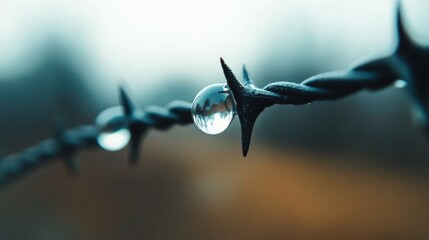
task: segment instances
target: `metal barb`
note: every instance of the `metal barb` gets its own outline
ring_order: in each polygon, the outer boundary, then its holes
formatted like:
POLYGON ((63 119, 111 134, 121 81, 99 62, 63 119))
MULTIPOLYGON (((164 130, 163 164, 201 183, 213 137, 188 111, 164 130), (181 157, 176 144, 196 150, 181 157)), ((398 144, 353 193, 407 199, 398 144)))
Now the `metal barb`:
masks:
POLYGON ((243 72, 245 76, 245 85, 242 85, 236 78, 230 69, 221 57, 221 65, 229 87, 233 95, 237 105, 237 112, 240 121, 242 134, 242 150, 243 156, 247 155, 249 149, 251 138, 252 133, 255 121, 262 111, 268 106, 272 105, 272 103, 266 99, 260 97, 264 95, 264 94, 261 90, 257 89, 252 83, 248 74, 247 70, 243 67, 243 72))
POLYGON ((129 161, 130 165, 136 165, 139 159, 141 143, 144 136, 146 134, 150 127, 161 130, 165 130, 169 128, 174 124, 180 124, 182 125, 192 123, 191 108, 191 104, 183 101, 174 101, 172 102, 164 108, 149 106, 142 111, 137 109, 135 105, 125 90, 121 86, 120 91, 120 100, 124 110, 124 120, 130 133, 130 146, 129 161))
POLYGON ((129 161, 130 165, 136 165, 138 161, 139 157, 140 148, 141 140, 143 136, 146 131, 146 126, 139 123, 135 117, 137 113, 136 106, 128 95, 123 87, 119 88, 120 97, 120 101, 122 106, 124 110, 124 120, 130 133, 130 146, 129 161))
POLYGON ((243 81, 244 85, 249 86, 254 86, 253 80, 248 71, 246 65, 243 65, 243 81))
POLYGON ((403 14, 401 13, 402 9, 401 4, 398 3, 396 21, 396 28, 398 43, 396 50, 392 58, 392 69, 395 69, 398 78, 407 82, 407 88, 413 99, 419 123, 424 130, 429 134, 429 56, 429 46, 421 46, 414 41, 407 32, 405 26, 403 14))
POLYGON ((257 118, 264 109, 274 104, 288 104, 299 105, 324 100, 335 100, 365 89, 370 90, 377 90, 390 85, 398 78, 407 81, 410 85, 409 89, 422 116, 424 128, 429 132, 429 48, 421 47, 414 43, 405 30, 400 5, 397 8, 396 29, 398 37, 398 47, 392 55, 359 65, 347 71, 320 74, 303 81, 299 84, 291 82, 279 82, 271 83, 261 89, 255 86, 244 65, 243 70, 243 84, 239 82, 221 57, 221 64, 228 86, 232 92, 237 105, 237 113, 240 119, 242 135, 242 147, 243 155, 246 156, 249 148, 253 127, 257 118))
POLYGON ((70 175, 74 176, 78 174, 79 172, 78 164, 76 156, 77 146, 68 136, 65 130, 64 124, 62 120, 58 120, 56 130, 56 134, 55 134, 57 142, 58 147, 64 161, 66 168, 70 174, 70 175))

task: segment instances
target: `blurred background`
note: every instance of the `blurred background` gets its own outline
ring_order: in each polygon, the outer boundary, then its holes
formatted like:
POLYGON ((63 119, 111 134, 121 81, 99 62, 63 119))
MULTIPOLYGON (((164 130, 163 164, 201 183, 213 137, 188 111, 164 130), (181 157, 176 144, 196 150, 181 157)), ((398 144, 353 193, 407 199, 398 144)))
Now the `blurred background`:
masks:
MULTIPOLYGON (((81 172, 77 177, 68 176, 63 164, 59 162, 39 170, 0 192, 0 239, 429 239, 429 153, 427 136, 413 124, 412 109, 406 90, 390 87, 375 93, 363 92, 341 100, 301 106, 275 106, 266 110, 257 121, 248 157, 242 158, 238 119, 221 135, 211 136, 204 134, 193 125, 173 128, 167 132, 151 131, 143 142, 141 158, 137 167, 129 167, 127 160, 128 148, 115 153, 98 150, 79 153, 81 172)), ((140 107, 154 104, 162 106, 173 100, 192 101, 198 91, 210 83, 225 82, 218 58, 222 56, 238 76, 243 63, 247 65, 258 86, 277 81, 299 82, 318 73, 347 68, 358 62, 390 54, 395 46, 394 18, 397 0, 314 0, 310 1, 284 0, 153 1, 113 0, 0 0, 0 155, 10 155, 53 135, 56 118, 64 119, 70 128, 83 124, 92 124, 99 111, 118 104, 118 85, 125 84, 140 107)), ((429 45, 429 0, 409 0, 402 3, 408 31, 418 43, 429 45)))

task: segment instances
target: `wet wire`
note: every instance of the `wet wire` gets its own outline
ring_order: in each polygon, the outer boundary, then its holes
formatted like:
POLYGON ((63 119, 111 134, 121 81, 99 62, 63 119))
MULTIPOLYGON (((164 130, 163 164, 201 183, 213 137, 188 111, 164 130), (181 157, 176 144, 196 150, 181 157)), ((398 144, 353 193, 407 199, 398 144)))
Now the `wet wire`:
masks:
MULTIPOLYGON (((316 75, 300 83, 288 82, 277 82, 271 83, 262 88, 257 88, 246 67, 243 68, 243 82, 238 81, 234 74, 221 58, 221 64, 228 85, 233 95, 237 105, 237 113, 240 119, 242 134, 242 147, 243 155, 246 156, 249 149, 251 136, 254 124, 260 113, 266 108, 276 104, 287 104, 300 105, 323 100, 333 100, 345 97, 362 90, 378 90, 391 85, 398 79, 404 80, 407 84, 407 88, 412 96, 415 104, 425 116, 425 125, 428 130, 429 70, 429 48, 416 45, 405 31, 401 17, 400 7, 398 7, 396 26, 398 41, 398 46, 392 55, 359 65, 346 71, 333 72, 316 75)), ((65 131, 59 128, 55 138, 43 141, 19 153, 0 158, 0 186, 5 186, 39 168, 62 158, 71 174, 77 173, 78 168, 75 156, 80 150, 100 148, 97 142, 97 138, 101 131, 100 127, 94 124, 65 131)), ((192 124, 191 103, 180 101, 175 101, 164 107, 151 106, 141 110, 137 108, 123 88, 120 88, 120 101, 124 111, 123 116, 118 121, 124 122, 130 133, 130 164, 136 164, 139 157, 139 150, 142 138, 149 129, 166 130, 175 124, 183 125, 192 124)))

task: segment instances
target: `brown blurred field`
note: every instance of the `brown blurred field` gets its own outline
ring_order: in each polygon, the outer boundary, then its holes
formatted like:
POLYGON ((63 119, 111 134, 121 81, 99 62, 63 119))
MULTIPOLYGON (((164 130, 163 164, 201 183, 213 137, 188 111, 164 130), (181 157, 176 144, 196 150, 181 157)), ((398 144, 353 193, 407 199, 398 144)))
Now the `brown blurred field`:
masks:
POLYGON ((197 148, 186 141, 175 142, 156 135, 145 145, 142 160, 136 168, 129 168, 125 161, 126 150, 119 153, 88 152, 81 155, 83 173, 75 179, 67 175, 62 164, 56 163, 13 185, 0 193, 1 239, 429 239, 429 203, 429 183, 427 179, 391 170, 384 170, 371 166, 347 164, 348 159, 340 159, 344 164, 333 163, 329 156, 312 155, 301 152, 279 151, 260 144, 256 145, 247 158, 241 158, 238 145, 226 143, 215 147, 200 140, 197 148))

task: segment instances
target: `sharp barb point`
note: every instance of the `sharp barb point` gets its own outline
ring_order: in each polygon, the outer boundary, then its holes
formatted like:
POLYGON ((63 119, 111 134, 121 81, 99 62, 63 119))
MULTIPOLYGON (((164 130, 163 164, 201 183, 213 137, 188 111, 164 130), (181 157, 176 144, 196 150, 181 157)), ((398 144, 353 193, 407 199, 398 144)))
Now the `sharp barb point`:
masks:
POLYGON ((244 157, 246 157, 249 149, 250 147, 251 139, 254 126, 255 123, 259 115, 263 110, 263 108, 261 109, 253 109, 256 111, 251 111, 246 114, 242 114, 240 117, 241 130, 242 134, 242 152, 244 157))
POLYGON ((244 85, 249 86, 253 86, 253 80, 250 75, 247 69, 246 65, 243 65, 243 79, 244 85))
POLYGON ((133 103, 132 102, 129 96, 126 92, 124 88, 122 87, 120 87, 120 102, 124 109, 125 116, 126 115, 131 115, 134 109, 133 103))
POLYGON ((136 165, 138 162, 140 155, 140 147, 142 139, 144 132, 143 130, 137 130, 133 132, 131 132, 132 134, 130 144, 130 150, 129 161, 130 165, 136 165))
POLYGON ((77 175, 79 168, 78 170, 78 165, 76 157, 76 148, 72 145, 70 145, 70 144, 66 137, 66 133, 64 125, 64 121, 61 119, 57 119, 56 128, 56 138, 61 149, 62 154, 67 171, 72 175, 77 175))
POLYGON ((221 57, 221 64, 228 86, 232 91, 234 95, 235 98, 237 96, 235 95, 245 87, 237 80, 237 79, 231 70, 228 66, 223 60, 221 57))
POLYGON ((244 134, 242 137, 242 151, 243 157, 246 157, 249 149, 250 147, 250 140, 251 135, 247 136, 246 137, 250 138, 247 140, 244 139, 244 134))
POLYGON ((413 43, 413 42, 410 37, 406 30, 403 12, 403 5, 401 1, 398 1, 397 5, 396 14, 396 30, 398 45, 398 50, 403 51, 409 51, 411 47, 412 49, 413 43))

